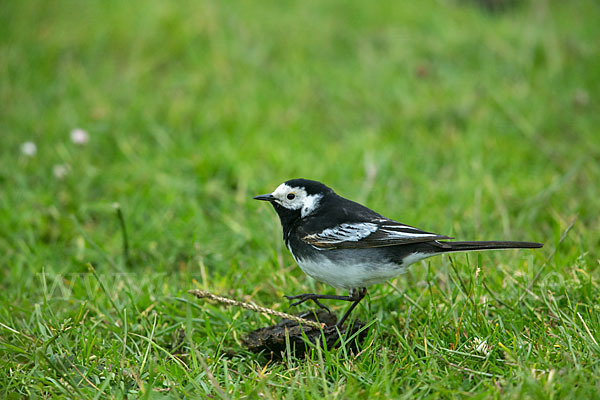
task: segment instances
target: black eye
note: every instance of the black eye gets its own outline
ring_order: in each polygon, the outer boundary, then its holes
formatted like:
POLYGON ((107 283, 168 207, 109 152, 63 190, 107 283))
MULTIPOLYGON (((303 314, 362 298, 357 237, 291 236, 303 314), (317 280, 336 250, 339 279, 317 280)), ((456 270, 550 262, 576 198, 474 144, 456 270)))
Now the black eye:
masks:
POLYGON ((289 200, 293 200, 295 198, 295 194, 294 193, 290 193, 287 195, 287 199, 289 200))

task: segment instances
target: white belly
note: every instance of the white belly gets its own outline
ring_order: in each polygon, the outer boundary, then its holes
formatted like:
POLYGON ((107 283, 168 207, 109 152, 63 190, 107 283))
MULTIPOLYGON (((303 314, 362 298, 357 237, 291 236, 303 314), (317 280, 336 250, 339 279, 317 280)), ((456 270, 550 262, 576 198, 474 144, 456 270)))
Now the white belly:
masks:
POLYGON ((368 262, 358 259, 349 259, 344 263, 335 262, 324 256, 319 256, 309 259, 296 259, 299 266, 305 273, 318 281, 326 283, 334 287, 347 289, 372 286, 371 285, 385 282, 405 272, 408 266, 416 261, 420 260, 428 256, 422 253, 414 253, 401 265, 389 262, 378 263, 368 262))

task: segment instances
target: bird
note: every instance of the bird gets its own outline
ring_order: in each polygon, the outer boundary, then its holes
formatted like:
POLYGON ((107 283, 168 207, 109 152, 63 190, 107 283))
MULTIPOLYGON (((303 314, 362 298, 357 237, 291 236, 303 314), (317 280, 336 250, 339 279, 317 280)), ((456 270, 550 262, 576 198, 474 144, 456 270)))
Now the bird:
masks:
POLYGON ((328 309, 319 300, 329 299, 348 301, 352 304, 336 324, 340 328, 353 310, 365 296, 369 286, 385 282, 405 272, 410 265, 421 260, 444 253, 501 249, 542 248, 542 243, 515 241, 452 241, 452 237, 425 231, 390 219, 358 203, 338 195, 329 187, 318 181, 299 178, 283 182, 271 193, 253 197, 253 199, 270 202, 280 219, 285 244, 296 262, 303 272, 314 279, 339 289, 350 290, 347 296, 308 293, 285 297, 289 300, 296 300, 290 306, 296 306, 312 299, 321 308, 328 309))

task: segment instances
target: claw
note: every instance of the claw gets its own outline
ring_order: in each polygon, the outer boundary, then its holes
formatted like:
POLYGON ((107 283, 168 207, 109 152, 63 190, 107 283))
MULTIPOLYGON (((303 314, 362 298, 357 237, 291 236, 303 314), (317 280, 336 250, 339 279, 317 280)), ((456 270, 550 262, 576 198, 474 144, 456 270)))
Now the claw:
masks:
POLYGON ((316 305, 322 309, 324 309, 328 311, 326 312, 330 312, 329 308, 324 305, 319 301, 318 296, 320 295, 312 294, 299 294, 301 295, 296 295, 292 296, 284 295, 285 298, 289 300, 294 300, 299 299, 299 300, 289 305, 292 306, 296 306, 301 304, 309 300, 311 300, 316 303, 316 305))
POLYGON ((301 300, 290 304, 291 307, 293 307, 301 304, 307 300, 301 300))
POLYGON ((321 303, 318 299, 313 299, 313 300, 317 305, 319 307, 322 309, 326 310, 329 313, 331 313, 330 309, 326 306, 321 303))

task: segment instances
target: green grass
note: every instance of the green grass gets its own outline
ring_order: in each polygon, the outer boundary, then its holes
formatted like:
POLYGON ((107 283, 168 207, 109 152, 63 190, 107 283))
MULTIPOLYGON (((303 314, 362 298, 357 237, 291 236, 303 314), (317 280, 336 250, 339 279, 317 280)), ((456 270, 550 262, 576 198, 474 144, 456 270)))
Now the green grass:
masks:
MULTIPOLYGON (((466 1, 383 2, 311 1, 286 2, 196 1, 2 2, 0 11, 0 398, 246 397, 251 398, 585 398, 600 397, 600 308, 599 304, 600 183, 600 10, 595 1, 525 1, 494 15, 466 1), (388 284, 373 287, 355 315, 374 323, 360 354, 328 349, 279 363, 248 353, 240 342, 245 333, 276 321, 261 315, 195 300, 186 291, 197 287, 288 312, 282 295, 313 291, 334 293, 334 289, 310 280, 296 266, 282 243, 278 219, 268 205, 250 200, 294 176, 316 179, 392 218, 456 238, 532 240, 546 243, 542 250, 497 252, 430 259, 388 284), (121 228, 113 203, 120 205, 128 233, 129 255, 124 257, 121 228), (77 126, 90 132, 88 145, 72 144, 68 133, 77 126), (37 155, 28 158, 19 151, 26 140, 37 144, 37 155), (71 170, 62 180, 54 177, 53 166, 67 164, 71 170)), ((340 314, 345 304, 329 303, 340 314)))

